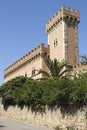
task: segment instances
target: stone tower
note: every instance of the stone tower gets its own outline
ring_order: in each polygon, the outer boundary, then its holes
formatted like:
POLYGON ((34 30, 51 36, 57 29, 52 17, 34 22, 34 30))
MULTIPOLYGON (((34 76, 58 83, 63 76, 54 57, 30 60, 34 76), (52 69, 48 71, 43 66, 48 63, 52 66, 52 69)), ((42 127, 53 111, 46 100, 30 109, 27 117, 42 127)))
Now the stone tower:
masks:
POLYGON ((69 65, 73 65, 71 66, 76 67, 79 65, 79 57, 78 40, 78 24, 80 20, 80 15, 78 10, 76 10, 69 8, 63 6, 50 20, 46 23, 46 32, 48 36, 48 45, 50 45, 50 59, 54 60, 53 59, 55 58, 59 60, 60 62, 63 59, 67 61, 69 65))

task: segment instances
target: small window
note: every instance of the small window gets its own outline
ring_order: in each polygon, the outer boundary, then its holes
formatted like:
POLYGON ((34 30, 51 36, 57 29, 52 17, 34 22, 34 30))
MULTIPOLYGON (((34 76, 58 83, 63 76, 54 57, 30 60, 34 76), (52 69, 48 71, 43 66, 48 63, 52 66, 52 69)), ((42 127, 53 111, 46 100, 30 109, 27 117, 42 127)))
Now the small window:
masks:
POLYGON ((54 46, 55 48, 58 44, 58 42, 56 38, 54 41, 54 46))
POLYGON ((35 68, 32 68, 32 76, 35 75, 35 68))
POLYGON ((55 44, 55 40, 54 43, 54 48, 56 45, 55 44))

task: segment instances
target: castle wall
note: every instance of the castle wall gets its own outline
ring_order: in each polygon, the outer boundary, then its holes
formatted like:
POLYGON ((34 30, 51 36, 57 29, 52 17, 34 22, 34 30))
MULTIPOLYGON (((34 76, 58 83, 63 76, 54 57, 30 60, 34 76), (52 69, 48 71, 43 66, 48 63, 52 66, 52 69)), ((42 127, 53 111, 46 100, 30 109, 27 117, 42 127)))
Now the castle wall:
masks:
MULTIPOLYGON (((42 60, 44 60, 40 57, 38 57, 38 58, 30 62, 29 62, 26 64, 20 67, 13 72, 8 75, 5 79, 5 83, 6 82, 9 80, 14 78, 18 76, 26 76, 27 74, 27 77, 33 77, 33 79, 41 78, 43 76, 41 74, 39 75, 34 76, 36 75, 32 75, 33 68, 39 70, 41 67, 42 69, 42 60), (39 66, 38 67, 38 65, 39 65, 39 66)), ((37 72, 36 71, 36 73, 37 73, 37 72)))
POLYGON ((9 80, 18 76, 26 76, 34 79, 41 78, 44 76, 41 74, 37 75, 38 71, 36 70, 43 69, 44 67, 44 71, 46 67, 44 61, 43 57, 45 54, 45 56, 49 55, 49 47, 47 48, 44 47, 44 44, 42 44, 36 48, 21 58, 6 69, 5 69, 4 73, 5 81, 6 82, 9 80))
POLYGON ((78 29, 76 25, 73 25, 75 24, 71 22, 73 21, 69 21, 65 24, 67 24, 67 27, 65 31, 66 31, 65 34, 67 42, 66 45, 66 60, 69 62, 67 63, 74 66, 72 67, 77 67, 79 64, 79 59, 78 44, 78 29))
POLYGON ((82 74, 83 73, 87 73, 87 65, 79 65, 78 67, 74 68, 74 69, 73 73, 82 74))

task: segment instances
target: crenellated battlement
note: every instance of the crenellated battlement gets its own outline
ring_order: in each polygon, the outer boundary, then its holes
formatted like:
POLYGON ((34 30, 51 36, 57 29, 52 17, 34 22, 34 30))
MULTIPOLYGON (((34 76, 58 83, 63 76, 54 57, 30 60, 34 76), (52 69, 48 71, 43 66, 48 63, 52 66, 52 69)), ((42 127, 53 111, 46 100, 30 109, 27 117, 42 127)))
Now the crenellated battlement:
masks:
POLYGON ((6 68, 4 72, 4 76, 8 75, 8 74, 16 69, 17 69, 28 62, 33 61, 35 59, 39 57, 46 52, 47 53, 49 54, 49 47, 46 48, 44 44, 43 43, 41 44, 34 49, 29 52, 18 60, 11 65, 7 68, 6 68))
POLYGON ((78 24, 80 21, 80 14, 78 10, 72 9, 64 6, 52 17, 51 18, 46 24, 46 32, 48 34, 61 20, 70 21, 76 24, 78 24))

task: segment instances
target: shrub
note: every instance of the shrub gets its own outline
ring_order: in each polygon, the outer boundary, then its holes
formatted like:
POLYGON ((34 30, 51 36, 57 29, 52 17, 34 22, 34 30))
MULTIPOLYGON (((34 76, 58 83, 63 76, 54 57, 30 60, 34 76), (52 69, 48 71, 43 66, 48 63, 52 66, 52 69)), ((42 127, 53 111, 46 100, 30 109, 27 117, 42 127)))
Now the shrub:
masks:
POLYGON ((72 79, 65 78, 57 79, 50 79, 38 81, 39 80, 34 80, 21 76, 23 77, 18 77, 7 82, 3 84, 0 88, 0 94, 2 97, 2 99, 4 106, 14 105, 18 105, 21 107, 23 107, 25 105, 32 108, 33 111, 43 111, 45 110, 45 106, 47 106, 50 108, 52 108, 56 106, 64 109, 68 107, 79 106, 79 107, 86 106, 87 106, 87 73, 80 75, 72 80, 72 79))

